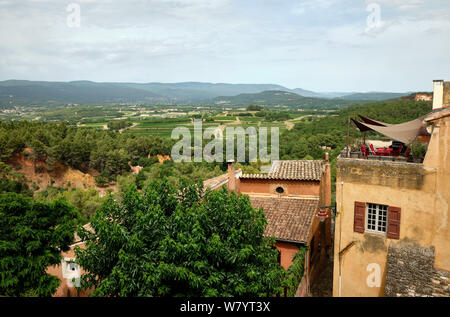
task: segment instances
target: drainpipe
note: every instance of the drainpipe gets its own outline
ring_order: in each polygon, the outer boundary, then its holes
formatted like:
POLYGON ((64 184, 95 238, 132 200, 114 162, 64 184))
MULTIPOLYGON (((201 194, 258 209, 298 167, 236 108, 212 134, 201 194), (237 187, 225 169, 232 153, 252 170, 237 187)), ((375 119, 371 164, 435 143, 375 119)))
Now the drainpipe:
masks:
POLYGON ((341 254, 340 256, 341 248, 341 242, 342 226, 343 206, 343 189, 344 183, 342 180, 340 184, 341 186, 341 206, 339 214, 339 239, 339 246, 338 250, 339 250, 338 256, 339 266, 339 283, 338 296, 341 297, 341 284, 342 286, 341 279, 342 274, 341 269, 341 254))

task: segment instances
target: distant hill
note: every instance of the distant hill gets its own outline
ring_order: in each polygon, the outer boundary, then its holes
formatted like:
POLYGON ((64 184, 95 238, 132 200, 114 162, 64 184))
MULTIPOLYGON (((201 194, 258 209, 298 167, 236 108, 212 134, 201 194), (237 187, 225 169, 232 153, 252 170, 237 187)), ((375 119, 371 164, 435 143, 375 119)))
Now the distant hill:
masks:
POLYGON ((237 84, 215 83, 185 82, 183 83, 173 83, 169 84, 165 83, 148 83, 142 84, 130 83, 120 84, 128 87, 150 91, 154 93, 172 98, 181 102, 193 102, 213 98, 220 96, 233 96, 244 93, 257 93, 268 90, 274 90, 289 91, 289 89, 280 85, 266 84, 237 84))
POLYGON ((97 83, 85 81, 69 82, 48 82, 26 81, 7 81, 5 82, 0 82, 0 103, 9 102, 12 96, 14 103, 20 105, 43 104, 61 104, 72 103, 81 104, 104 103, 138 102, 146 100, 150 102, 164 97, 152 92, 119 85, 103 83, 97 83))
POLYGON ((356 101, 362 100, 373 101, 385 100, 404 96, 411 93, 354 93, 324 92, 320 93, 299 88, 291 89, 279 85, 269 84, 238 84, 193 82, 173 83, 100 83, 88 81, 56 82, 16 80, 0 81, 0 105, 8 106, 10 101, 17 105, 30 105, 55 106, 67 104, 139 103, 158 104, 181 104, 210 103, 215 104, 219 100, 223 99, 232 103, 246 105, 246 100, 252 103, 257 103, 257 100, 264 100, 264 104, 293 104, 297 105, 300 100, 309 107, 328 105, 345 105, 347 100, 356 101), (268 91, 277 91, 268 95, 257 95, 268 91), (317 100, 318 99, 329 99, 329 101, 317 100), (337 96, 342 100, 334 100, 337 96), (288 93, 283 95, 281 92, 288 93))
POLYGON ((378 92, 370 92, 366 93, 355 93, 338 97, 345 100, 356 100, 375 101, 381 101, 400 98, 411 94, 411 92, 403 93, 398 93, 378 92))
POLYGON ((213 99, 212 102, 218 105, 227 106, 225 105, 234 106, 245 106, 251 104, 267 106, 275 106, 279 105, 299 107, 305 109, 339 109, 355 103, 353 100, 333 99, 306 97, 291 92, 274 90, 253 94, 242 94, 235 96, 228 97, 224 96, 218 97, 213 99))
POLYGON ((340 97, 353 94, 354 93, 342 92, 317 92, 306 90, 299 88, 297 88, 292 90, 294 92, 300 95, 305 97, 324 98, 333 98, 340 97))
POLYGON ((14 103, 22 105, 41 104, 52 105, 72 103, 77 104, 108 103, 139 103, 172 104, 194 103, 220 96, 231 96, 243 93, 256 93, 273 89, 289 91, 289 89, 279 85, 263 84, 219 84, 191 82, 170 84, 164 83, 98 83, 89 81, 53 82, 12 80, 0 82, 0 103, 7 104, 13 95, 14 103))

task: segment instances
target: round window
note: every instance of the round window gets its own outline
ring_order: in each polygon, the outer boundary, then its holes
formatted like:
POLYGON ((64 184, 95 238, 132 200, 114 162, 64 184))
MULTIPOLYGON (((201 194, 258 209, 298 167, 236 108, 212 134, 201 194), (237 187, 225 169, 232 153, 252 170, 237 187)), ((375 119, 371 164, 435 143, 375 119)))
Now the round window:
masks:
POLYGON ((276 192, 280 194, 283 194, 284 192, 284 188, 280 186, 276 188, 276 192))

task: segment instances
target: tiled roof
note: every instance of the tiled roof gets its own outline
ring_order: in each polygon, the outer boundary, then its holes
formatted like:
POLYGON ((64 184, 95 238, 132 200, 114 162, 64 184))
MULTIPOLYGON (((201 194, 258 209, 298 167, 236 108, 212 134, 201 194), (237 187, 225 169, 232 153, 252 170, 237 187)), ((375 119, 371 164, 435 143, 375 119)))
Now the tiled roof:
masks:
MULTIPOLYGON (((83 228, 88 231, 93 233, 94 231, 94 229, 92 228, 90 223, 88 223, 84 225, 83 228)), ((74 243, 78 243, 83 241, 81 239, 77 233, 76 231, 74 234, 74 243)))
POLYGON ((322 171, 323 161, 317 160, 283 160, 279 161, 274 161, 268 174, 244 174, 239 178, 246 179, 269 179, 292 180, 305 180, 320 181, 322 176, 322 171))
POLYGON ((318 208, 319 200, 315 199, 283 198, 250 196, 251 205, 255 208, 263 208, 266 217, 268 222, 264 235, 269 237, 273 235, 277 240, 294 241, 292 242, 307 243, 308 241, 308 236, 312 225, 315 212, 318 208))
MULTIPOLYGON (((228 183, 228 173, 227 173, 204 181, 203 184, 204 184, 204 188, 209 188, 213 190, 218 188, 228 183)), ((242 170, 240 169, 236 171, 235 172, 235 177, 238 178, 241 176, 242 172, 242 170)))

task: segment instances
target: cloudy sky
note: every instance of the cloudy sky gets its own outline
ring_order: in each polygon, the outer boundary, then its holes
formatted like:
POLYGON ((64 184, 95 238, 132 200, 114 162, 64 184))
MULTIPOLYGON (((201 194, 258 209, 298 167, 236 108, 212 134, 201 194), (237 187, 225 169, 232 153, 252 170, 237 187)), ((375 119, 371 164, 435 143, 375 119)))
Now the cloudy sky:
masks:
POLYGON ((17 79, 59 81, 88 80, 105 82, 179 82, 186 81, 281 84, 289 88, 301 88, 319 91, 403 91, 432 90, 432 79, 450 79, 450 0, 122 0, 0 0, 0 80, 17 79), (80 11, 79 26, 77 18, 78 7, 80 11))

